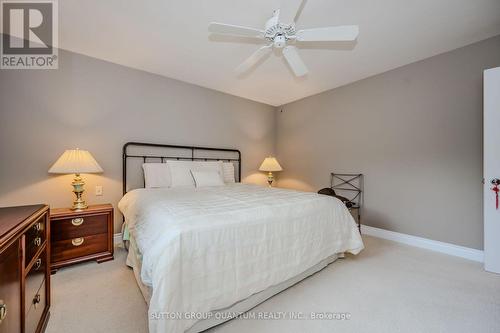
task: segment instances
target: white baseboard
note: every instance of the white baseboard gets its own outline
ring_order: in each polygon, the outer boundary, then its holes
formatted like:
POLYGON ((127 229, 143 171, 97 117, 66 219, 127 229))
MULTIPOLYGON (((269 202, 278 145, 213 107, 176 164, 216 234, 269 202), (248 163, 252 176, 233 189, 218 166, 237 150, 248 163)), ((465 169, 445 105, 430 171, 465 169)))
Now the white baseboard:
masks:
POLYGON ((114 246, 122 246, 123 244, 122 233, 115 233, 113 236, 114 246))
POLYGON ((364 225, 362 225, 361 230, 363 234, 379 238, 390 240, 401 243, 438 252, 439 252, 479 262, 484 262, 484 252, 480 250, 475 249, 438 241, 396 232, 364 225))

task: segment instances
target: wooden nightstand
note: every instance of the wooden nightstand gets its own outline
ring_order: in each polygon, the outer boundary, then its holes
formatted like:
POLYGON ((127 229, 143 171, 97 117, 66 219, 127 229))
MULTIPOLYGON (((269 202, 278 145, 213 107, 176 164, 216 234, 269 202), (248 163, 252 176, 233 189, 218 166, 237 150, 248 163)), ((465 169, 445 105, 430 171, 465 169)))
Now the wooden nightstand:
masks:
POLYGON ((84 261, 95 260, 99 263, 113 259, 113 207, 109 204, 103 204, 101 205, 93 205, 82 211, 75 211, 68 208, 54 209, 50 210, 51 257, 51 270, 54 274, 59 268, 84 261))

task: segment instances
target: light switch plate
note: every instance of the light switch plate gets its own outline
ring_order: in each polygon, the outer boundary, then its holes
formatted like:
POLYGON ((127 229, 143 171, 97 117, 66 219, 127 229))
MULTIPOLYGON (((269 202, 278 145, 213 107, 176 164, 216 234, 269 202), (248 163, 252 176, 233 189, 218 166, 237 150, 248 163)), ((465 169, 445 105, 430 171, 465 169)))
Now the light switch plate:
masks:
POLYGON ((95 188, 95 195, 98 196, 102 196, 103 194, 103 187, 101 185, 97 185, 95 188))

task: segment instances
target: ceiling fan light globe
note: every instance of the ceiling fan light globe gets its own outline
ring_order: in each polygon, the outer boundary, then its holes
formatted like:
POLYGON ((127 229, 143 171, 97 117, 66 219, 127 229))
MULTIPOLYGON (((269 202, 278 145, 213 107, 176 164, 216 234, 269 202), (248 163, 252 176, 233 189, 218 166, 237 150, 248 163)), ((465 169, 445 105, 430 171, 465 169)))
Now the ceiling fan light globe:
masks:
POLYGON ((276 36, 274 39, 273 46, 276 48, 280 49, 286 46, 286 40, 285 36, 281 35, 280 36, 276 36))

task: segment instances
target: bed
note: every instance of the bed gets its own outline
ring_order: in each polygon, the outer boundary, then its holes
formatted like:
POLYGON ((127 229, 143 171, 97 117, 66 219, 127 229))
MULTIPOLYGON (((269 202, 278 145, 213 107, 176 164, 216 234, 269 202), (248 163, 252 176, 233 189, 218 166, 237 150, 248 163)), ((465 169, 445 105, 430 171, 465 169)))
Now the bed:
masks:
POLYGON ((192 161, 223 160, 236 164, 237 180, 241 179, 241 154, 238 150, 161 145, 129 143, 124 148, 124 196, 118 205, 125 218, 126 233, 130 240, 127 264, 133 268, 139 287, 149 307, 149 332, 200 332, 237 316, 328 265, 347 252, 358 254, 364 247, 355 223, 345 206, 335 198, 318 194, 264 187, 236 182, 222 186, 164 188, 129 188, 127 172, 131 168, 126 159, 133 158, 145 163, 152 159, 162 162, 174 159, 192 161), (167 148, 169 152, 150 152, 152 148, 167 148), (147 149, 140 152, 129 152, 130 147, 147 149), (183 155, 173 154, 170 149, 185 151, 183 155))

